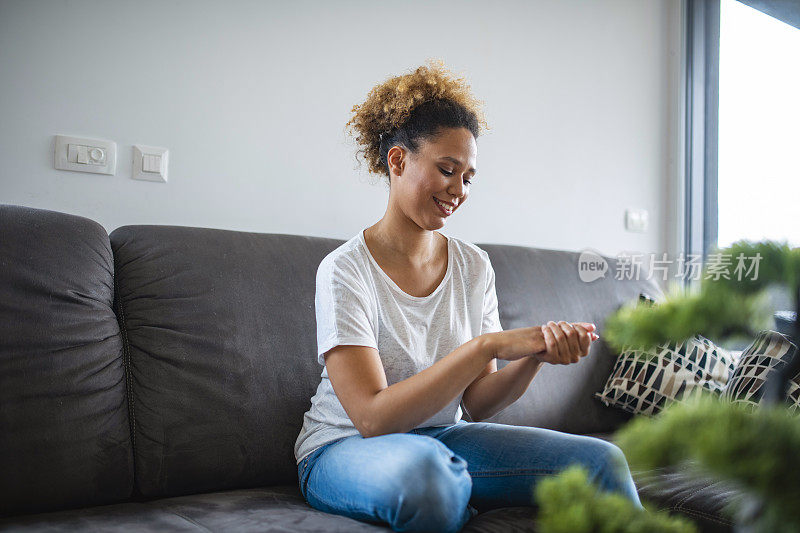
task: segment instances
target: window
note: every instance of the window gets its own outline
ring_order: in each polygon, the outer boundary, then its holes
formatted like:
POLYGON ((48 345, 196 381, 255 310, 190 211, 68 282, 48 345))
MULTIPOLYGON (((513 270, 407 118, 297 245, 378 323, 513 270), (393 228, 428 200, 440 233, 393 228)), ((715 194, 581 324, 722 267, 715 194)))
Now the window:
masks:
POLYGON ((787 240, 792 247, 800 246, 800 30, 735 0, 720 0, 719 59, 718 190, 718 246, 724 247, 739 239, 758 240, 787 240))

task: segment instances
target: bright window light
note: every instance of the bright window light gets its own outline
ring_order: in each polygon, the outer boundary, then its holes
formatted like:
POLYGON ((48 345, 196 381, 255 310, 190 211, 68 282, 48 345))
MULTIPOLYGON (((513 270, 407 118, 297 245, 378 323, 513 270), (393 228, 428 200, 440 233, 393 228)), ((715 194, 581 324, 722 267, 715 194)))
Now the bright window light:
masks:
POLYGON ((724 247, 739 239, 787 241, 793 247, 800 246, 800 30, 734 0, 722 0, 720 26, 719 149, 719 212, 718 245, 724 247))

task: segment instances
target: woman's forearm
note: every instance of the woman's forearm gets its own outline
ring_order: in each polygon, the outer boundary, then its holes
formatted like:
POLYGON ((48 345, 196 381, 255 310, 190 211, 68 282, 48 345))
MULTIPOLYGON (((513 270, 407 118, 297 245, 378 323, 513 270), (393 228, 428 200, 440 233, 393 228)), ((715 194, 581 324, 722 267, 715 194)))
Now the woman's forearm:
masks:
POLYGON ((472 385, 464 393, 463 404, 473 421, 478 421, 486 419, 501 411, 522 396, 541 367, 544 364, 534 357, 526 357, 510 362, 501 369, 483 377, 472 385))
POLYGON ((493 357, 485 336, 478 336, 467 342, 419 373, 385 388, 372 397, 368 412, 369 416, 364 422, 366 433, 362 430, 363 437, 368 437, 397 432, 407 432, 429 419, 445 407, 460 394, 481 372, 493 357))

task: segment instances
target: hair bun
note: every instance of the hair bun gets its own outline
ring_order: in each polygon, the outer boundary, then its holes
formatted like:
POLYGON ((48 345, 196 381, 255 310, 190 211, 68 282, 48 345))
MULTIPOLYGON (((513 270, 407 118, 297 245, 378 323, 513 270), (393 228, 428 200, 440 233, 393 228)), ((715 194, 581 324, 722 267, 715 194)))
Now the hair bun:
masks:
MULTIPOLYGON (((453 115, 445 121, 468 127, 476 137, 483 130, 488 130, 482 109, 483 102, 475 98, 463 76, 456 76, 445 67, 442 60, 429 58, 424 65, 407 74, 391 77, 371 89, 363 103, 353 106, 351 118, 345 126, 355 138, 356 143, 361 146, 358 151, 368 163, 369 171, 376 174, 389 175, 386 165, 382 160, 380 149, 384 139, 390 132, 401 128, 406 124, 414 109, 433 100, 446 100, 455 110, 446 109, 443 113, 453 115)), ((437 124, 424 124, 423 129, 437 128, 437 124)))

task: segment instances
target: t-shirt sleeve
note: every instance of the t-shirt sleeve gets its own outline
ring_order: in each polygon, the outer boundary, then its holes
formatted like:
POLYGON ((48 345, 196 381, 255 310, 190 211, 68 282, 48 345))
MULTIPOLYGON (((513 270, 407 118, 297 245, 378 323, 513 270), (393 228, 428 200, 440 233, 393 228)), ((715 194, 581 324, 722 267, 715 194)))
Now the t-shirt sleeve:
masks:
POLYGON ((315 301, 317 332, 318 362, 324 366, 324 353, 337 345, 354 345, 367 346, 378 349, 376 339, 373 314, 368 293, 361 277, 354 266, 345 261, 333 261, 323 260, 317 271, 315 301))
POLYGON ((495 274, 487 253, 485 257, 486 265, 486 285, 484 297, 483 314, 481 334, 495 332, 503 331, 499 318, 498 303, 495 286, 495 274))

